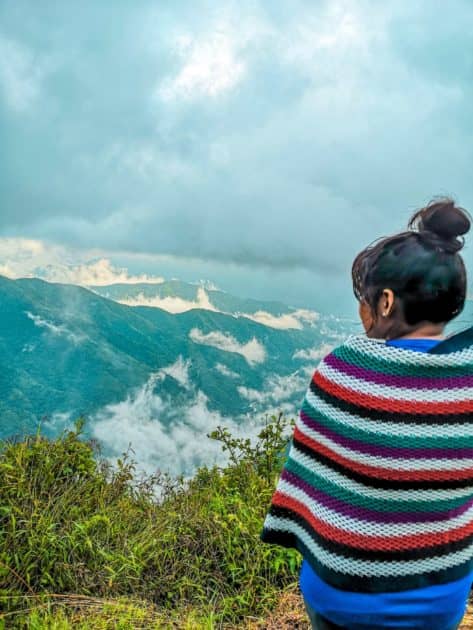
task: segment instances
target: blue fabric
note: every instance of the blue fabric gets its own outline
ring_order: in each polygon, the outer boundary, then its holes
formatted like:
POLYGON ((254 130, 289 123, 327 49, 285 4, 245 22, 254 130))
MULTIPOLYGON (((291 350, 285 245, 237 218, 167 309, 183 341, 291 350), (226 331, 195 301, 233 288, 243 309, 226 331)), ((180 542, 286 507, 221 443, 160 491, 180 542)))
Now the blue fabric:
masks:
POLYGON ((394 346, 407 348, 413 350, 426 352, 431 348, 436 345, 442 340, 437 339, 421 338, 399 338, 397 339, 393 339, 386 341, 386 345, 392 345, 394 346))
MULTIPOLYGON (((363 593, 338 589, 323 581, 314 571, 308 562, 304 560, 300 571, 300 588, 307 605, 332 622, 345 628, 352 630, 383 628, 400 628, 440 630, 449 630, 457 625, 465 613, 469 594, 473 580, 473 572, 462 579, 444 584, 397 592, 379 593, 363 593)), ((425 352, 442 341, 435 339, 409 338, 387 340, 387 344, 425 352)))
POLYGON ((473 579, 473 573, 455 582, 399 592, 381 593, 364 593, 340 590, 326 583, 314 572, 308 562, 303 560, 300 576, 300 587, 304 598, 311 608, 332 622, 350 630, 367 630, 371 628, 402 628, 432 630, 446 630, 455 626, 465 614, 468 596, 473 579))

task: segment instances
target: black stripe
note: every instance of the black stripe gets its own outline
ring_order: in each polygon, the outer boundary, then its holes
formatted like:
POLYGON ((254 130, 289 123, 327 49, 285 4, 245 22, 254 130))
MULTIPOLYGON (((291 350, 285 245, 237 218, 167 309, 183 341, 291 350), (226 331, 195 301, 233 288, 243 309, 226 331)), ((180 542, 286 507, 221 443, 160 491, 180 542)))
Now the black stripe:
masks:
POLYGON ((301 539, 292 533, 269 529, 264 529, 260 537, 263 542, 280 545, 287 548, 294 548, 298 550, 311 566, 315 573, 328 583, 339 589, 355 592, 363 592, 382 593, 396 591, 396 592, 451 582, 462 578, 473 570, 473 558, 460 565, 445 569, 413 575, 377 577, 368 577, 361 575, 354 576, 330 569, 319 561, 310 551, 301 539))
POLYGON ((408 414, 404 412, 390 412, 368 408, 363 406, 348 402, 331 394, 324 390, 311 380, 310 385, 310 389, 314 395, 318 396, 328 404, 339 410, 352 414, 358 415, 368 420, 398 423, 439 425, 443 424, 447 426, 451 424, 470 424, 473 420, 473 415, 470 411, 460 414, 408 414))
MULTIPOLYGON (((325 537, 314 529, 301 515, 288 508, 271 505, 269 513, 275 517, 284 518, 296 523, 306 531, 313 541, 326 550, 349 559, 387 562, 421 560, 450 554, 467 548, 473 542, 473 533, 466 537, 454 542, 449 542, 437 545, 406 550, 402 551, 396 550, 382 551, 378 550, 362 549, 344 543, 340 543, 325 537)), ((379 525, 379 535, 382 535, 382 525, 379 525)))
POLYGON ((335 471, 353 480, 375 488, 390 489, 402 489, 406 490, 411 489, 458 489, 468 487, 473 485, 473 476, 462 480, 430 480, 426 481, 418 480, 391 480, 374 477, 353 470, 331 459, 319 452, 314 450, 294 437, 292 441, 296 448, 312 459, 325 465, 335 471))

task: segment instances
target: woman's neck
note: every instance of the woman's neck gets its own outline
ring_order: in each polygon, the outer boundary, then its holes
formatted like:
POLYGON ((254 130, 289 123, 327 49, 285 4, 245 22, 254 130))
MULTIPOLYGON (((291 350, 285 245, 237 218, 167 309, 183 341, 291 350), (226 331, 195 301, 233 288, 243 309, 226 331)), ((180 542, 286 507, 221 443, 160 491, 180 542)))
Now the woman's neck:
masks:
POLYGON ((424 325, 423 325, 418 328, 410 333, 404 335, 398 338, 418 338, 437 339, 441 339, 445 338, 444 333, 444 325, 442 324, 429 323, 424 325))

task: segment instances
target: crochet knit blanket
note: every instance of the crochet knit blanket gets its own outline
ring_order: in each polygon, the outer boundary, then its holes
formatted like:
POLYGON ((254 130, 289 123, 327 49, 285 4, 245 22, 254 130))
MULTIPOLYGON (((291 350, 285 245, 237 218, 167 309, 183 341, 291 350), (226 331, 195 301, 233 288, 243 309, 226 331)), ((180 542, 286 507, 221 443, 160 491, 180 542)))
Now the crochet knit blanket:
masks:
POLYGON ((288 456, 266 517, 261 537, 263 541, 298 549, 321 578, 338 588, 363 592, 399 591, 457 580, 473 570, 473 346, 470 341, 442 354, 425 353, 385 344, 384 340, 372 339, 362 335, 353 335, 320 361, 311 380, 297 420, 288 456))

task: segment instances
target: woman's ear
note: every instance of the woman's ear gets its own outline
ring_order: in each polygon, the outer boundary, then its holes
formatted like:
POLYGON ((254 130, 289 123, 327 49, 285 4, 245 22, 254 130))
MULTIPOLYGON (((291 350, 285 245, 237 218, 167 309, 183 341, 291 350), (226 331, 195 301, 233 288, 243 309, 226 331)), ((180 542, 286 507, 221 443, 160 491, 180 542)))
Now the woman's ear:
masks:
POLYGON ((394 294, 392 290, 386 287, 383 291, 380 302, 381 302, 381 313, 383 317, 388 317, 391 312, 393 307, 394 299, 394 294))

